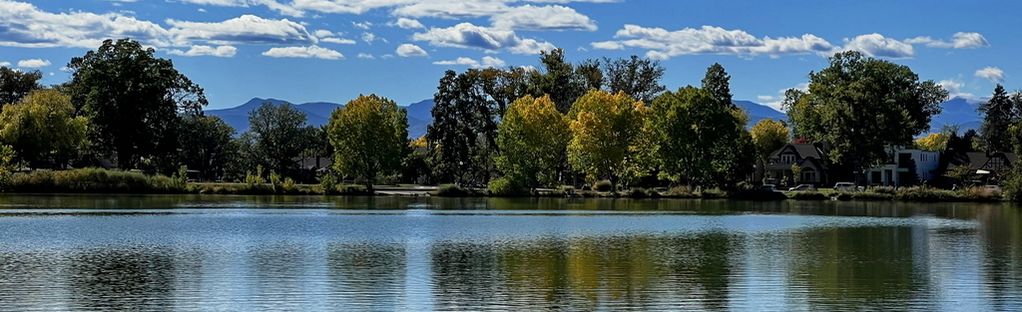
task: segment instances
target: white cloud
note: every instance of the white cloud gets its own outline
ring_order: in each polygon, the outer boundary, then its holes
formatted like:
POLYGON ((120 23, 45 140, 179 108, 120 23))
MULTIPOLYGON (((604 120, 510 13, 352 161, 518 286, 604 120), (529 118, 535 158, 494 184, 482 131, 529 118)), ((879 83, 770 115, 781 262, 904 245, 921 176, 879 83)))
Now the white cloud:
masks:
POLYGON ((800 54, 825 54, 835 50, 835 46, 823 39, 811 34, 805 34, 799 37, 758 38, 742 30, 730 30, 713 26, 703 26, 699 28, 686 28, 672 32, 662 28, 651 28, 628 24, 614 34, 617 40, 595 42, 591 43, 592 48, 608 50, 620 50, 626 48, 646 49, 648 58, 665 59, 682 55, 705 54, 760 55, 800 54))
POLYGON ((394 25, 400 28, 405 29, 421 29, 426 27, 422 23, 415 19, 400 17, 396 22, 395 20, 394 25))
POLYGON ((244 15, 220 22, 195 22, 172 20, 166 22, 173 27, 170 31, 176 43, 182 44, 197 40, 218 44, 252 43, 259 44, 283 44, 306 43, 311 42, 314 38, 303 25, 286 19, 274 20, 252 15, 244 15))
POLYGON ((245 7, 261 5, 285 15, 297 17, 300 17, 304 15, 303 11, 291 5, 283 4, 275 0, 179 0, 183 2, 195 4, 231 7, 245 7))
POLYGON ((364 32, 361 37, 361 39, 365 42, 370 44, 377 39, 376 35, 370 32, 364 32))
POLYGON ((395 52, 398 56, 405 57, 427 57, 428 53, 420 47, 413 44, 409 44, 405 43, 407 44, 402 44, 397 48, 395 52))
POLYGON ((29 68, 36 69, 46 67, 51 65, 50 61, 42 59, 27 59, 18 61, 17 66, 20 68, 29 68))
POLYGON ((468 66, 474 68, 497 67, 502 67, 506 65, 506 62, 498 58, 489 56, 483 56, 480 61, 467 57, 459 57, 453 60, 446 60, 436 61, 432 63, 436 65, 459 66, 468 66))
POLYGON ((999 83, 1003 82, 1005 74, 1003 70, 997 67, 986 67, 976 71, 975 74, 976 77, 983 78, 995 83, 999 83))
POLYGON ((977 98, 974 94, 961 91, 965 87, 965 83, 959 80, 955 79, 946 79, 938 82, 938 85, 942 87, 944 90, 948 91, 951 98, 958 97, 969 99, 975 99, 977 98))
POLYGON ((0 22, 0 46, 29 47, 73 47, 94 48, 99 46, 104 39, 130 37, 156 45, 167 45, 168 31, 157 24, 116 13, 99 14, 84 12, 52 13, 44 11, 29 3, 0 0, 0 12, 4 12, 0 22))
POLYGON ((892 58, 906 58, 914 56, 914 49, 911 44, 894 39, 886 37, 880 34, 874 33, 857 36, 851 39, 846 39, 844 50, 851 50, 861 52, 868 56, 892 58))
POLYGON ((352 40, 353 39, 340 38, 336 38, 330 37, 332 38, 324 38, 320 40, 320 41, 328 43, 339 44, 344 44, 349 45, 356 44, 356 41, 352 40))
POLYGON ((982 34, 974 32, 958 32, 953 35, 951 41, 947 41, 939 39, 934 39, 930 37, 926 36, 917 37, 906 40, 905 42, 913 44, 924 44, 929 47, 940 48, 945 48, 962 49, 986 47, 990 45, 982 34))
POLYGON ((204 56, 227 57, 234 57, 237 51, 237 48, 227 45, 214 47, 203 45, 197 45, 191 47, 188 51, 176 50, 169 50, 167 54, 186 56, 204 56))
POLYGON ((335 33, 331 31, 321 29, 317 30, 313 33, 318 40, 322 42, 337 44, 354 44, 357 43, 353 40, 344 38, 340 38, 341 33, 335 33))
POLYGON ((583 15, 568 7, 556 5, 552 6, 539 6, 526 5, 512 8, 502 13, 495 15, 491 18, 493 28, 508 29, 535 30, 580 30, 595 31, 597 27, 594 21, 587 16, 583 15))
POLYGON ((12 64, 10 62, 2 61, 0 61, 0 67, 8 67, 12 64))
POLYGON ((782 105, 785 98, 785 94, 788 90, 793 89, 804 91, 808 91, 808 83, 801 83, 789 88, 780 89, 776 94, 772 95, 761 95, 757 96, 757 101, 761 104, 763 104, 772 108, 779 111, 784 111, 782 105))
POLYGON ((375 59, 375 56, 371 55, 373 54, 363 53, 358 53, 357 56, 358 58, 363 59, 375 59))
POLYGON ((352 22, 352 25, 356 28, 363 30, 367 30, 371 28, 373 25, 373 23, 366 21, 362 22, 352 22))
POLYGON ((427 17, 450 18, 454 19, 491 16, 506 12, 509 8, 504 1, 498 0, 478 0, 470 1, 448 0, 436 0, 432 1, 419 1, 398 7, 393 10, 393 14, 398 16, 415 17, 427 17))
POLYGON ((330 60, 339 60, 344 58, 343 54, 337 51, 313 45, 313 46, 280 47, 271 48, 261 54, 265 56, 277 58, 314 58, 330 60))
POLYGON ((497 29, 478 26, 465 22, 446 28, 432 28, 425 32, 413 34, 412 38, 416 41, 424 41, 434 46, 447 47, 472 48, 494 51, 504 49, 516 54, 537 54, 541 51, 551 50, 556 47, 548 42, 540 42, 534 39, 521 39, 513 30, 497 29))

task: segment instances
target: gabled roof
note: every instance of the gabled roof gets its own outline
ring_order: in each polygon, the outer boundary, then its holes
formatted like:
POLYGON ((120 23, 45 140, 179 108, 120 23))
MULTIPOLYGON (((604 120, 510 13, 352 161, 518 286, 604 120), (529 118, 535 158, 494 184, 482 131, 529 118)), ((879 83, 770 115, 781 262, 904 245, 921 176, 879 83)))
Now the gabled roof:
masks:
POLYGON ((1008 153, 996 152, 992 153, 980 152, 967 152, 965 153, 960 153, 951 158, 950 163, 954 165, 968 165, 971 170, 977 170, 984 169, 989 162, 991 158, 1002 157, 1011 165, 1015 164, 1018 160, 1018 156, 1014 153, 1008 153))
POLYGON ((812 144, 787 144, 771 154, 771 158, 779 157, 781 153, 787 150, 794 150, 798 154, 799 158, 814 158, 822 160, 822 151, 816 146, 812 144))

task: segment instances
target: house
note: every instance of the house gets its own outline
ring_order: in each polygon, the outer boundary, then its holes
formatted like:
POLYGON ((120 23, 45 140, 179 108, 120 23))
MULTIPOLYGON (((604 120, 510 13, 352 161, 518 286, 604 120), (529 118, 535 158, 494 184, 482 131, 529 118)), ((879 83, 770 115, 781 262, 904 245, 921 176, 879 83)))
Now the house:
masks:
POLYGON ((787 144, 770 155, 765 166, 765 181, 769 183, 787 186, 793 186, 799 184, 812 184, 818 186, 826 185, 828 181, 828 168, 824 150, 821 144, 787 144))
POLYGON ((940 166, 940 153, 915 149, 909 149, 901 147, 888 147, 888 156, 885 162, 866 171, 866 177, 868 185, 881 186, 902 186, 915 185, 925 181, 931 181, 939 176, 937 173, 940 166))
POLYGON ((1005 173, 1018 161, 1018 157, 1015 153, 1001 152, 966 152, 953 155, 948 159, 948 170, 951 171, 953 167, 967 166, 970 177, 972 183, 981 183, 985 184, 999 181, 1001 175, 1005 173))

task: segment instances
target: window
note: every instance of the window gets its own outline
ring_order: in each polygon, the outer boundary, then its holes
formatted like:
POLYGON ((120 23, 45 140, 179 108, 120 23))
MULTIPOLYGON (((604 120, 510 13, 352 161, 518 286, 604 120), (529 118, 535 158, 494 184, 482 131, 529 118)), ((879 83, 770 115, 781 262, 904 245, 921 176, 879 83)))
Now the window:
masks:
POLYGON ((782 163, 787 164, 792 164, 796 162, 796 156, 792 154, 783 154, 785 155, 781 155, 781 159, 782 163))

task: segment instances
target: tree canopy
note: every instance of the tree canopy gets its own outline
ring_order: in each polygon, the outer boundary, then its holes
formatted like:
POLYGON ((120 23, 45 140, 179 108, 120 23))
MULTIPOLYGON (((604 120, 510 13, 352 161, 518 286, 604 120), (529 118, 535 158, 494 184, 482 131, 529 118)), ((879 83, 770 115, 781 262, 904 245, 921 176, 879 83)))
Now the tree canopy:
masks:
POLYGON ((567 148, 569 164, 576 170, 585 173, 590 182, 595 182, 600 179, 609 179, 614 185, 622 175, 626 173, 626 162, 629 155, 629 150, 636 138, 639 138, 646 109, 642 104, 623 93, 611 94, 604 91, 594 90, 579 98, 572 106, 571 110, 567 116, 572 136, 567 148))
POLYGON ((501 152, 495 162, 498 169, 513 182, 531 188, 535 188, 543 183, 550 185, 557 181, 558 170, 570 136, 568 125, 563 115, 558 112, 552 100, 547 96, 536 98, 525 96, 512 103, 499 128, 497 142, 501 152))
POLYGON ((18 102, 32 91, 41 88, 38 82, 42 77, 42 73, 38 70, 23 72, 4 66, 0 66, 0 108, 4 105, 18 102))
POLYGON ((256 165, 261 165, 269 170, 285 176, 291 176, 296 175, 299 168, 297 160, 303 151, 307 148, 312 127, 306 123, 307 116, 291 104, 275 105, 271 103, 265 103, 249 114, 250 136, 251 152, 258 156, 253 159, 256 165))
POLYGON ((66 166, 79 155, 79 151, 85 148, 87 144, 88 119, 82 116, 74 116, 74 109, 68 96, 58 91, 50 89, 33 91, 17 103, 4 106, 0 115, 0 142, 14 147, 17 156, 16 160, 24 162, 34 168, 62 168, 66 166))
POLYGON ((155 49, 144 48, 139 42, 127 39, 116 40, 107 40, 97 49, 72 59, 68 66, 72 73, 72 79, 67 88, 77 112, 90 118, 94 127, 91 136, 95 147, 102 154, 113 157, 120 168, 137 168, 145 162, 153 163, 165 170, 174 170, 163 163, 165 156, 176 154, 178 134, 179 114, 198 114, 207 103, 203 89, 176 70, 170 60, 154 57, 155 49))
POLYGON ((909 67, 865 56, 858 52, 849 51, 837 54, 830 58, 830 65, 821 71, 811 73, 807 92, 790 90, 785 101, 785 105, 796 136, 826 142, 830 145, 828 156, 833 163, 843 165, 855 171, 864 170, 887 159, 887 146, 908 146, 913 142, 913 138, 929 128, 931 117, 941 111, 940 103, 947 98, 948 93, 932 81, 921 81, 909 67))
POLYGON ((980 105, 979 110, 984 116, 980 131, 980 137, 982 141, 983 148, 989 152, 1001 152, 1013 150, 1013 144, 1008 134, 1010 127, 1022 118, 1022 101, 1016 101, 1008 94, 1003 86, 998 83, 990 99, 980 105))
POLYGON ((181 119, 179 138, 180 146, 179 161, 190 169, 198 171, 201 179, 210 180, 224 177, 231 162, 237 159, 235 147, 232 142, 235 130, 220 118, 215 116, 189 115, 181 119))
POLYGON ((374 95, 359 97, 350 101, 343 107, 334 111, 328 125, 328 134, 335 151, 335 168, 346 175, 362 179, 368 191, 373 191, 373 185, 381 174, 393 174, 399 172, 402 163, 409 150, 406 112, 392 100, 374 95))

